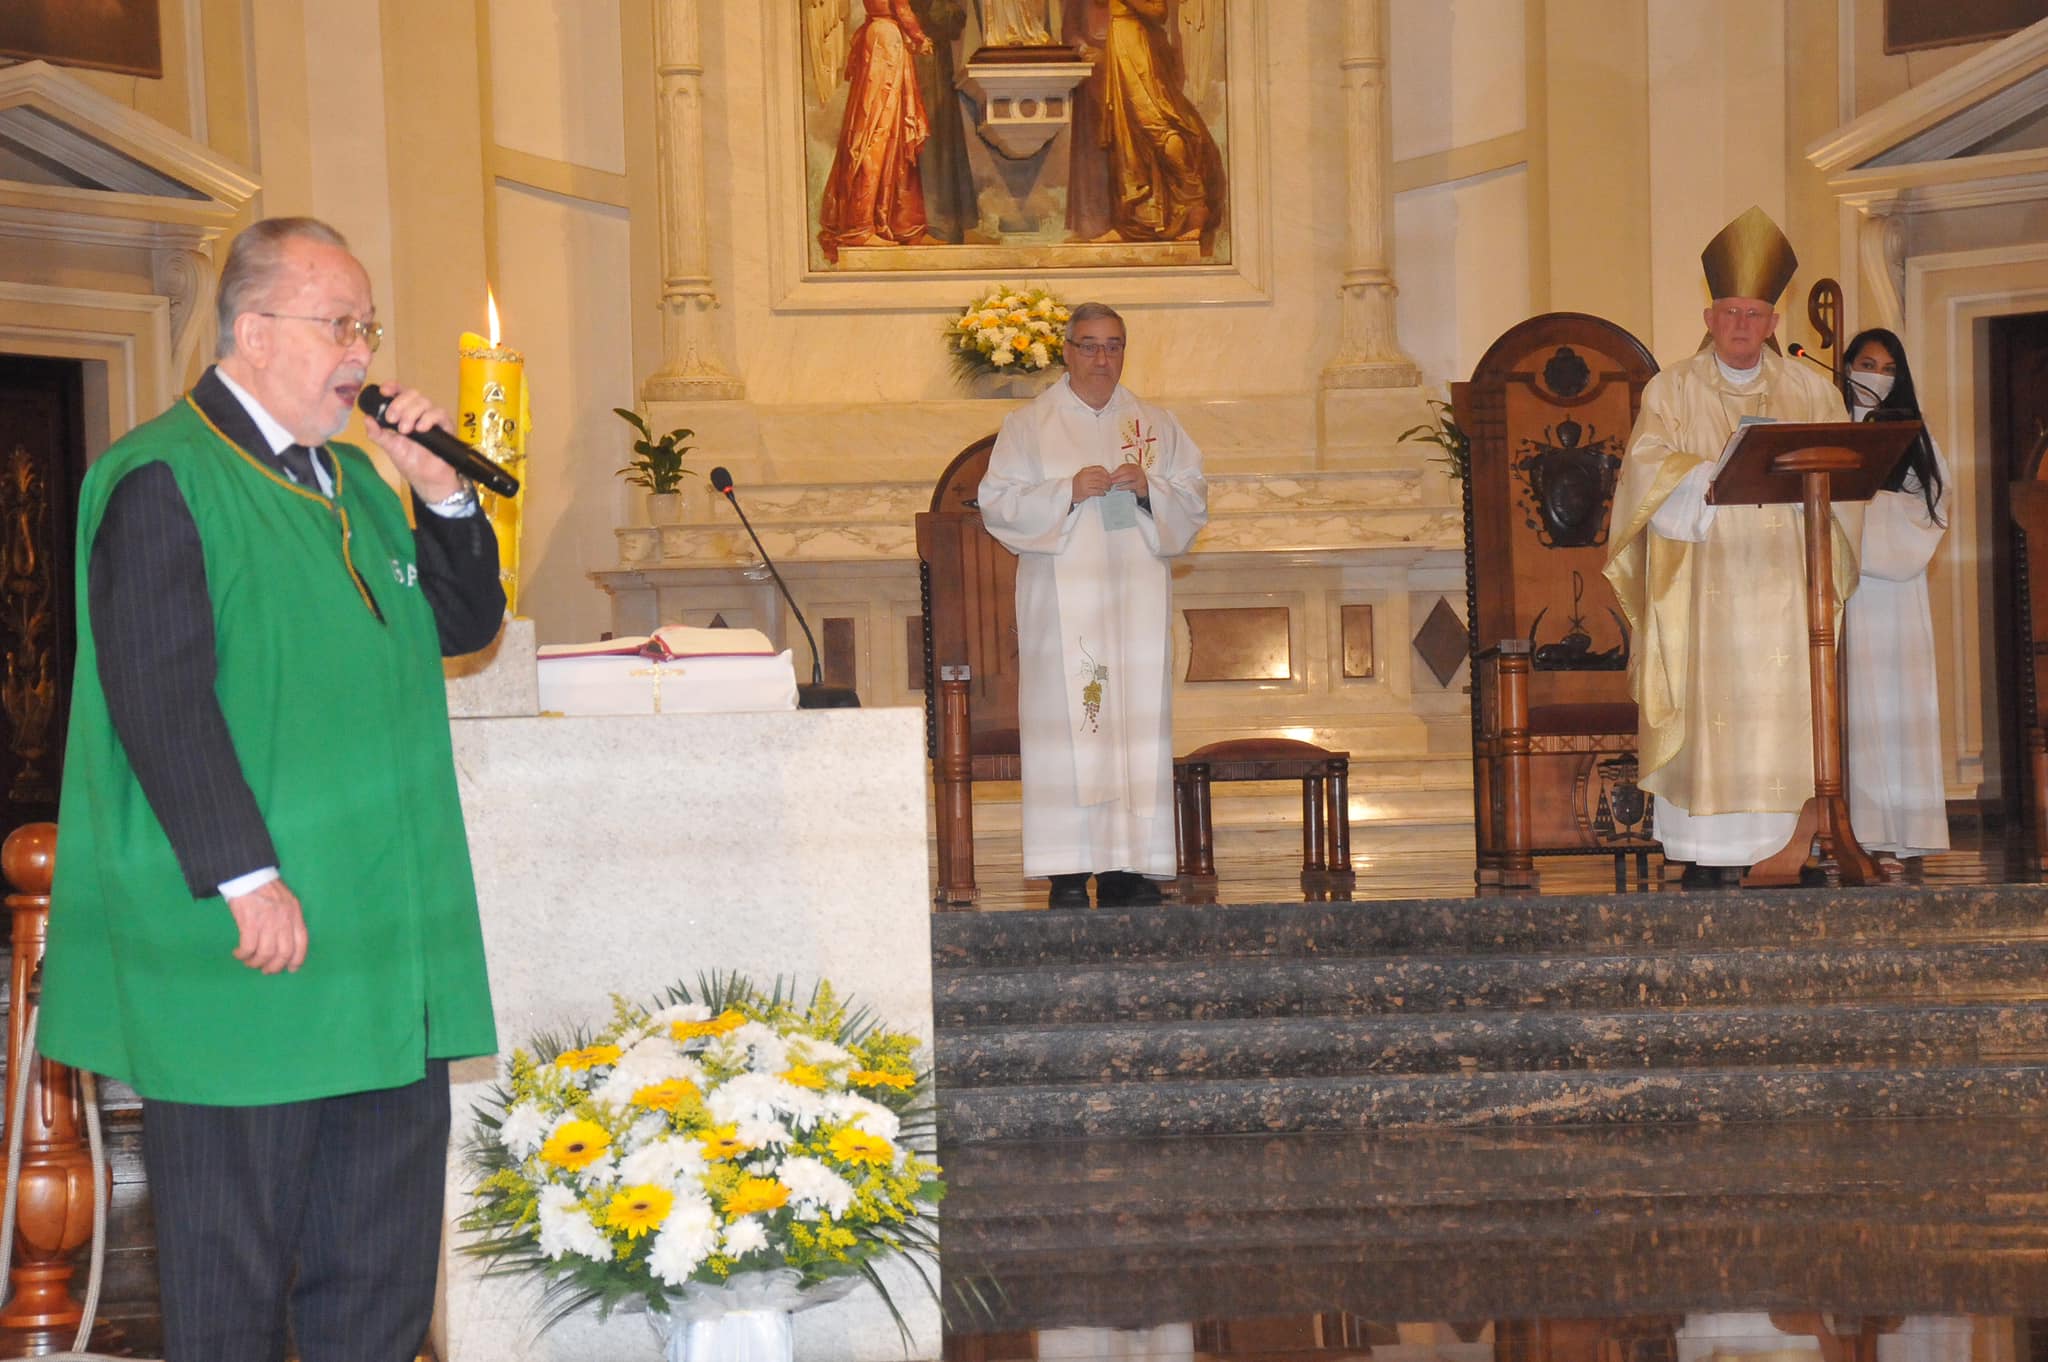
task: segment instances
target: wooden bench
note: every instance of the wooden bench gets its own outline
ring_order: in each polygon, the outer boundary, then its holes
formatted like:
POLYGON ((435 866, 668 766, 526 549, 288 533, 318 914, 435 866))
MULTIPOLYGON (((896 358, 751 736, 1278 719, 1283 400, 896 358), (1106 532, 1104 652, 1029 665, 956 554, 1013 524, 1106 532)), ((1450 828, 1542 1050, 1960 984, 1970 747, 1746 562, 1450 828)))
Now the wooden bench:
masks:
POLYGON ((1214 901, 1216 881, 1211 788, 1216 783, 1250 781, 1297 781, 1301 782, 1303 861, 1300 880, 1304 893, 1315 899, 1350 899, 1356 884, 1351 863, 1348 812, 1348 752, 1334 752, 1306 742, 1282 738, 1249 738, 1210 743, 1174 761, 1177 860, 1183 900, 1214 901))

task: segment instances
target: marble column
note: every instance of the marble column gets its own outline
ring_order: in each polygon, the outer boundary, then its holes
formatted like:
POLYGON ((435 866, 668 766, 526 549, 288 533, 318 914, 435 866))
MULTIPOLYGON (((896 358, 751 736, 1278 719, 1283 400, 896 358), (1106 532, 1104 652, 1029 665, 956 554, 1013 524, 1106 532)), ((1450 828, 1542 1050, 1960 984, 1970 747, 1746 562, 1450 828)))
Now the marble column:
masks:
POLYGON ((649 402, 736 399, 744 396, 744 383, 724 366, 717 353, 711 316, 718 302, 711 278, 704 158, 703 68, 700 0, 656 0, 656 62, 659 85, 656 115, 663 283, 663 366, 644 384, 643 397, 649 402))
POLYGON ((1398 343, 1389 239, 1391 146, 1387 80, 1387 0, 1345 0, 1342 67, 1348 150, 1348 247, 1343 282, 1343 336, 1339 352, 1324 369, 1320 380, 1325 388, 1407 388, 1418 383, 1417 368, 1398 343))

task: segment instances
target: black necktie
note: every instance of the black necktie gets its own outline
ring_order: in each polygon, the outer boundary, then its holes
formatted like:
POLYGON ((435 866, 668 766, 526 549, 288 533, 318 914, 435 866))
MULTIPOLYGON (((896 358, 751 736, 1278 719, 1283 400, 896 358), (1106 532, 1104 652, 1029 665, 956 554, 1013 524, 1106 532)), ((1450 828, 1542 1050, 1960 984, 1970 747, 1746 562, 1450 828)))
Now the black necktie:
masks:
POLYGON ((320 484, 315 472, 313 451, 308 447, 298 444, 291 444, 278 451, 279 460, 290 477, 301 486, 316 492, 320 491, 320 484))

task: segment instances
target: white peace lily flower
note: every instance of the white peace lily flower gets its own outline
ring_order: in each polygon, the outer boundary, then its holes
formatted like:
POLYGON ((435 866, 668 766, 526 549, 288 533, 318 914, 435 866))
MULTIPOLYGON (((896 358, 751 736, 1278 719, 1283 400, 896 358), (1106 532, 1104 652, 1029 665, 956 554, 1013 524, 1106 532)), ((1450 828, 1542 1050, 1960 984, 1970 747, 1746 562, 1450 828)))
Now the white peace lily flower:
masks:
POLYGON ((855 1093, 835 1093, 825 1098, 823 1104, 825 1118, 854 1124, 870 1134, 895 1142, 900 1128, 900 1118, 889 1108, 855 1093))
POLYGON ((791 1202, 802 1219, 816 1219, 820 1209, 835 1216, 843 1214, 854 1198, 854 1191, 850 1184, 818 1159, 807 1156, 794 1156, 781 1160, 774 1176, 791 1190, 791 1202))
POLYGON ((764 1249, 767 1245, 767 1236, 759 1218, 755 1216, 745 1216, 726 1226, 723 1236, 723 1249, 728 1255, 737 1257, 764 1249))
POLYGON ((649 1251, 648 1266, 653 1275, 669 1285, 679 1287, 688 1283, 692 1274, 715 1249, 718 1241, 717 1216, 706 1199, 679 1195, 649 1251))
POLYGON ((559 1259, 571 1252, 602 1263, 612 1259, 611 1246, 586 1212, 576 1205, 576 1195, 567 1187, 551 1184, 542 1189, 539 1199, 540 1252, 549 1259, 559 1259))
POLYGON ((498 1136, 510 1154, 522 1161, 538 1151, 546 1138, 551 1124, 549 1117, 530 1101, 514 1104, 505 1114, 498 1136))

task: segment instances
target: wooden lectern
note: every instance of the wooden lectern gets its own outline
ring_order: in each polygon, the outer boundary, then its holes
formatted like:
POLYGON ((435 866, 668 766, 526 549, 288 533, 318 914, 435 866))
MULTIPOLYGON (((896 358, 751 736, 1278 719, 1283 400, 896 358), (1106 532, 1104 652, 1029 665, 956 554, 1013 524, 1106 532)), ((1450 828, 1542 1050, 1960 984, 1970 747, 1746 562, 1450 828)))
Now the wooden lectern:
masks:
POLYGON ((1804 508, 1814 779, 1814 793, 1801 809, 1795 831, 1784 848, 1751 868, 1742 881, 1745 887, 1795 886, 1816 838, 1823 858, 1836 861, 1845 886, 1883 882, 1876 863, 1855 839, 1843 790, 1842 715, 1836 644, 1836 614, 1840 598, 1833 580, 1831 530, 1833 501, 1868 501, 1924 428, 1917 422, 1874 421, 1861 423, 1758 423, 1739 429, 1707 494, 1714 505, 1801 504, 1804 508))

